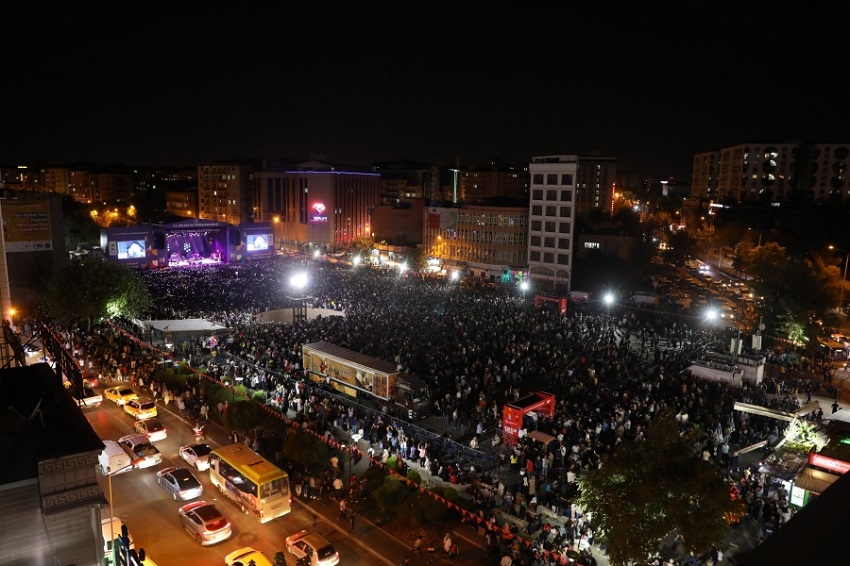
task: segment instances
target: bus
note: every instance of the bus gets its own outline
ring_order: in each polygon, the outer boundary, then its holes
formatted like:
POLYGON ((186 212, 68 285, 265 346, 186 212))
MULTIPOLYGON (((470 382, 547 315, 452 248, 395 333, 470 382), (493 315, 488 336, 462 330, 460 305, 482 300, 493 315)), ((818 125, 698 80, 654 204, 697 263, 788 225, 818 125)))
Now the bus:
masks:
POLYGON ((243 512, 253 514, 261 523, 265 523, 290 512, 291 508, 291 495, 288 474, 271 462, 241 443, 237 443, 213 450, 209 457, 211 482, 225 495, 240 507, 243 512))

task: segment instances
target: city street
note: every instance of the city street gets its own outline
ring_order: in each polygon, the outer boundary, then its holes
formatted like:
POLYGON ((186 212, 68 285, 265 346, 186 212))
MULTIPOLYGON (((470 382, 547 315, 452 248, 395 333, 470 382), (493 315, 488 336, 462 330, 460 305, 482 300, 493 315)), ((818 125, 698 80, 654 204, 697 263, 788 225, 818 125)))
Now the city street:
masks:
MULTIPOLYGON (((214 503, 232 523, 233 536, 225 542, 209 547, 200 547, 179 524, 177 511, 186 502, 174 501, 167 491, 156 483, 156 472, 170 466, 189 466, 178 455, 179 446, 194 442, 191 428, 176 415, 164 410, 159 404, 159 418, 168 429, 167 439, 154 443, 163 456, 162 464, 149 468, 135 470, 112 477, 112 490, 115 516, 125 522, 135 541, 136 549, 143 548, 159 566, 188 564, 221 566, 227 554, 243 547, 250 546, 261 551, 273 562, 275 552, 285 551, 285 537, 304 529, 318 531, 334 544, 345 564, 360 565, 375 564, 375 559, 353 544, 346 533, 338 531, 332 524, 322 522, 313 530, 313 512, 294 500, 291 514, 262 525, 253 516, 243 513, 229 500, 220 496, 210 482, 208 472, 192 471, 206 489, 200 499, 214 503)), ((116 439, 133 432, 133 419, 112 402, 104 401, 99 408, 87 411, 86 415, 93 428, 102 439, 116 439)), ((214 448, 226 442, 223 433, 215 434, 210 425, 206 430, 213 435, 206 441, 214 448)), ((99 475, 98 479, 105 495, 109 494, 109 479, 99 475)), ((287 554, 287 564, 295 564, 294 556, 287 554)), ((103 516, 108 517, 108 506, 104 506, 103 516)))

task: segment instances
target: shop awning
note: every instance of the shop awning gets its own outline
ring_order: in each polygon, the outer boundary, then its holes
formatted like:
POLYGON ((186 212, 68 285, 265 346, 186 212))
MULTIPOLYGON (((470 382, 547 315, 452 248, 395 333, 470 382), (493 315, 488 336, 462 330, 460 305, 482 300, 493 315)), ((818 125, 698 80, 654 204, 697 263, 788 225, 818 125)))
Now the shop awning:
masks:
POLYGON ((795 480, 795 485, 801 488, 817 494, 821 494, 840 477, 840 476, 810 467, 806 467, 800 473, 795 480))
POLYGON ((532 439, 547 445, 555 440, 555 437, 537 430, 534 430, 528 434, 528 437, 532 439))
POLYGON ((785 421, 792 421, 796 418, 804 416, 818 409, 820 404, 816 401, 810 403, 794 412, 783 411, 752 404, 740 402, 736 402, 734 406, 734 410, 742 411, 751 414, 758 415, 785 421))

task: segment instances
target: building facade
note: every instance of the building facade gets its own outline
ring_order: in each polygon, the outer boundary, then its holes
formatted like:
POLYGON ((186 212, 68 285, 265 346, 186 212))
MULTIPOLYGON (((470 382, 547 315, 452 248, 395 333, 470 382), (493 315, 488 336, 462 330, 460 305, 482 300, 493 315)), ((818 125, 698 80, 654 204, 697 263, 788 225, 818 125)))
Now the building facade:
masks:
POLYGON ((525 202, 528 200, 529 183, 527 166, 503 164, 496 162, 492 162, 486 165, 472 166, 460 172, 459 187, 459 199, 465 202, 470 202, 485 198, 498 197, 506 197, 525 202))
POLYGON ((457 270, 489 281, 514 282, 525 280, 527 276, 526 268, 528 245, 528 207, 523 202, 505 198, 492 198, 454 208, 429 207, 424 210, 424 246, 429 259, 447 270, 457 270))
POLYGON ((791 200, 815 202, 834 202, 845 201, 850 198, 850 185, 847 180, 847 170, 850 165, 850 144, 753 143, 731 146, 717 151, 705 152, 695 155, 692 182, 692 194, 699 198, 718 199, 729 198, 740 202, 747 201, 782 202, 791 200))
POLYGON ((251 187, 251 167, 243 164, 231 163, 229 164, 203 165, 198 167, 198 218, 204 220, 212 220, 236 225, 253 220, 257 213, 252 208, 251 187))
POLYGON ((617 170, 617 159, 612 157, 588 156, 579 156, 576 176, 574 202, 574 207, 578 213, 586 212, 595 209, 602 209, 610 212, 613 199, 617 170))
POLYGON ((531 282, 542 290, 558 292, 569 292, 571 283, 572 257, 572 244, 575 221, 575 208, 574 203, 579 157, 575 155, 553 155, 532 157, 529 169, 531 178, 530 195, 528 264, 531 282))
POLYGON ((372 236, 376 242, 383 242, 397 246, 417 246, 423 243, 423 210, 425 206, 425 200, 420 198, 406 202, 391 204, 382 204, 373 210, 371 222, 372 226, 372 236))
POLYGON ((252 202, 255 219, 273 223, 277 246, 296 249, 308 246, 335 250, 350 248, 358 237, 372 237, 371 214, 380 202, 380 174, 372 172, 340 170, 329 164, 311 161, 292 168, 258 171, 253 175, 252 188, 252 202))

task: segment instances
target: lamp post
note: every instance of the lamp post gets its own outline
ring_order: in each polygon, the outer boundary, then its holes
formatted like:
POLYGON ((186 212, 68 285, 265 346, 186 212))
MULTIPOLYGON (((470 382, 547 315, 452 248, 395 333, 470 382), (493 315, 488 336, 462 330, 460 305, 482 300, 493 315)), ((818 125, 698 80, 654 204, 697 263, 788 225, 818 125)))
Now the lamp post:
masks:
POLYGON ((290 286, 294 291, 294 296, 288 298, 294 301, 293 312, 293 323, 301 322, 305 322, 307 318, 306 296, 304 290, 308 282, 308 278, 307 273, 302 271, 295 274, 290 278, 290 286))
POLYGON ((346 485, 350 490, 351 472, 351 460, 350 449, 348 445, 344 442, 340 444, 342 450, 345 457, 343 461, 343 465, 346 476, 346 485))
POLYGON ((844 298, 845 284, 847 276, 848 270, 848 263, 850 263, 850 251, 838 248, 830 244, 829 249, 846 253, 845 262, 840 293, 840 301, 838 309, 840 315, 842 309, 844 305, 844 298))
POLYGON ((458 200, 458 194, 457 196, 458 188, 458 175, 461 170, 454 168, 449 169, 453 174, 453 204, 456 204, 458 200))

